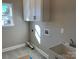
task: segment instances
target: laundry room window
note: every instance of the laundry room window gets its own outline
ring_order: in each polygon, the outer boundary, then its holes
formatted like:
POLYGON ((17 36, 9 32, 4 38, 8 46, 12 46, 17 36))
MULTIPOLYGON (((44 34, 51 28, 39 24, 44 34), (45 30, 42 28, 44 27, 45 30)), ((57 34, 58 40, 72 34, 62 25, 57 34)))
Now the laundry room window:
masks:
POLYGON ((12 11, 12 4, 4 3, 2 3, 2 26, 13 26, 15 24, 13 24, 12 11))

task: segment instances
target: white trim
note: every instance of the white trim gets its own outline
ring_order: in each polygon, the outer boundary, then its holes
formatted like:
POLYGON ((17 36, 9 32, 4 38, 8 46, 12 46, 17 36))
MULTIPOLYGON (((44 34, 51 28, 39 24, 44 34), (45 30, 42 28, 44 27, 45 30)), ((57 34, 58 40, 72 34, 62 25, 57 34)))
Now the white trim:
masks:
POLYGON ((5 52, 14 50, 18 48, 24 47, 26 44, 24 43, 22 44, 21 44, 14 46, 2 49, 2 52, 5 52))
POLYGON ((37 51, 42 55, 48 59, 49 59, 49 55, 48 55, 42 50, 36 46, 37 45, 32 44, 37 51))

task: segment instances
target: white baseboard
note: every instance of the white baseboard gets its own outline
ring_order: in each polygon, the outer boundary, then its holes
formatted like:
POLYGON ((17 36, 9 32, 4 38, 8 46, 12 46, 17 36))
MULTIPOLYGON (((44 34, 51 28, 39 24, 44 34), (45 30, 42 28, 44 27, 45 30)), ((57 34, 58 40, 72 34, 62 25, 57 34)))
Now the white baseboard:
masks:
POLYGON ((24 47, 26 44, 24 43, 22 44, 21 44, 14 46, 2 49, 2 52, 5 52, 14 50, 18 48, 24 47))
POLYGON ((49 57, 43 50, 39 49, 36 45, 32 44, 37 51, 46 58, 49 59, 49 57))

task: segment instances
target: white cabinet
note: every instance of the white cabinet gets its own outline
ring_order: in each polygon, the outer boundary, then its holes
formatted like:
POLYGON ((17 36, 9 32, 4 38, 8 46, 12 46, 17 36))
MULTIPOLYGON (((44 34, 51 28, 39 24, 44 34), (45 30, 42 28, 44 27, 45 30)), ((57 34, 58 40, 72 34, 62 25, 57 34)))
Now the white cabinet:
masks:
MULTIPOLYGON (((30 7, 29 11, 30 9, 29 13, 30 11, 30 18, 29 16, 30 19, 28 20, 32 21, 36 20, 34 19, 35 17, 35 0, 29 0, 30 2, 29 1, 30 5, 29 3, 30 7)), ((27 10, 27 12, 28 12, 28 11, 27 10)))
POLYGON ((50 0, 23 0, 23 5, 24 19, 26 21, 35 21, 48 20, 50 19, 50 0))
POLYGON ((42 0, 35 0, 35 11, 36 21, 38 21, 42 19, 42 0))
POLYGON ((33 18, 35 15, 35 0, 23 0, 23 7, 24 19, 26 21, 33 21, 34 19, 33 18))

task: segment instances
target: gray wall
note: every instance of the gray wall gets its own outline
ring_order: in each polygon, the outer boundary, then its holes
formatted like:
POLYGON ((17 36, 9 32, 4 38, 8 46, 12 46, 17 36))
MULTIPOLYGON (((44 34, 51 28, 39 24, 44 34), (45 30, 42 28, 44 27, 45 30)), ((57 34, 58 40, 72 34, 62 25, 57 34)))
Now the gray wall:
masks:
POLYGON ((31 38, 30 38, 32 43, 34 44, 43 50, 48 54, 49 53, 50 54, 50 59, 52 59, 53 54, 52 56, 51 51, 50 53, 48 52, 46 52, 50 49, 49 48, 54 46, 64 41, 69 42, 69 39, 73 39, 75 45, 76 43, 76 8, 75 4, 76 4, 75 0, 52 0, 51 3, 52 1, 51 6, 51 11, 52 9, 51 14, 51 21, 47 22, 43 21, 34 22, 30 22, 30 26, 31 38), (34 34, 35 34, 35 29, 35 25, 39 25, 41 29, 41 38, 40 36, 41 40, 41 43, 39 44, 37 39, 36 38, 34 34), (45 28, 49 30, 49 35, 44 35, 44 30, 45 28), (61 33, 61 28, 64 28, 64 33, 61 33), (33 28, 34 32, 31 32, 31 28, 32 30, 33 28))
POLYGON ((28 22, 24 22, 23 17, 23 8, 22 10, 23 6, 22 8, 23 3, 22 5, 22 0, 3 0, 3 2, 10 3, 14 4, 13 5, 13 16, 14 26, 10 27, 2 27, 2 48, 5 48, 17 45, 23 43, 29 39, 29 35, 28 37, 29 34, 28 31, 29 27, 28 26, 28 22))

